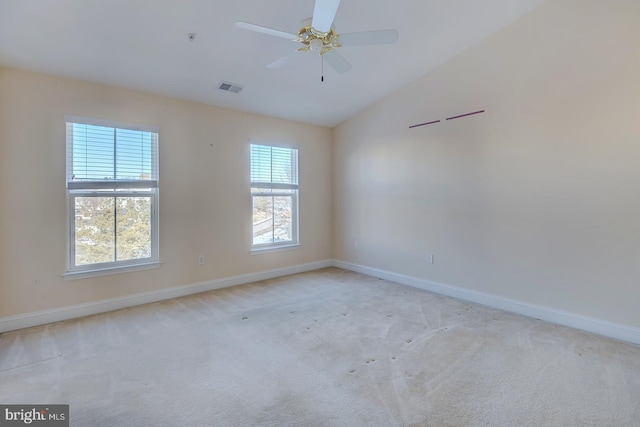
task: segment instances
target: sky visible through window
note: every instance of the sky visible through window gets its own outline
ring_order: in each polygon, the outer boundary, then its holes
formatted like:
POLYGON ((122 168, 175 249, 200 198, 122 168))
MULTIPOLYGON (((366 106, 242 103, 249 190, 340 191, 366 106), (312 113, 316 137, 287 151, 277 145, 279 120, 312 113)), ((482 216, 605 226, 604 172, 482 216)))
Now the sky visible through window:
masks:
POLYGON ((73 157, 72 180, 92 181, 115 180, 144 180, 155 179, 152 158, 154 138, 155 134, 143 131, 73 123, 73 157))

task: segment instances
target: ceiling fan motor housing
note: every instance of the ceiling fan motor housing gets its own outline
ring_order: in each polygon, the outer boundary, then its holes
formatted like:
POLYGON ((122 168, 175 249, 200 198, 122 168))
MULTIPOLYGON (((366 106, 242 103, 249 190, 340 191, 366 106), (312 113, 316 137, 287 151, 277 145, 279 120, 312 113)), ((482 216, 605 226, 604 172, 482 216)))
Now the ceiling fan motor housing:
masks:
POLYGON ((303 44, 303 47, 297 50, 306 52, 311 51, 319 51, 320 56, 324 53, 340 46, 338 42, 338 36, 335 32, 335 28, 333 24, 328 32, 321 32, 312 27, 312 18, 307 18, 301 22, 302 27, 299 31, 297 37, 297 41, 303 44))

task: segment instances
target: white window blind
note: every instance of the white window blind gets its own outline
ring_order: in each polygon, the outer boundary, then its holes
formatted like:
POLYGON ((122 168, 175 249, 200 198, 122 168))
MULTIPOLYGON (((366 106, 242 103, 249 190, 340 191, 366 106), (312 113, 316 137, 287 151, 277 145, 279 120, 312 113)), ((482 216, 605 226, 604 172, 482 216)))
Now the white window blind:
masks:
POLYGON ((133 129, 127 129, 84 123, 67 122, 67 189, 134 188, 152 188, 158 186, 157 150, 158 136, 156 132, 133 129))
POLYGON ((263 145, 251 144, 251 183, 252 187, 271 188, 298 189, 298 168, 297 149, 263 145))

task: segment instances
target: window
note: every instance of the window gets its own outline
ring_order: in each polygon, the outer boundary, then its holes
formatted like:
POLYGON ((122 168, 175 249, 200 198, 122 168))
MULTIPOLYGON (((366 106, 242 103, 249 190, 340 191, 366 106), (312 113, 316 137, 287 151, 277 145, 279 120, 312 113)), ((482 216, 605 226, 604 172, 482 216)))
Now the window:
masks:
POLYGON ((252 235, 252 248, 257 249, 298 244, 298 150, 294 148, 265 145, 250 144, 251 172, 251 189, 253 214, 252 235))
POLYGON ((67 273, 149 264, 158 261, 158 134, 156 129, 122 125, 82 118, 66 116, 67 164, 66 182, 69 226, 67 273))

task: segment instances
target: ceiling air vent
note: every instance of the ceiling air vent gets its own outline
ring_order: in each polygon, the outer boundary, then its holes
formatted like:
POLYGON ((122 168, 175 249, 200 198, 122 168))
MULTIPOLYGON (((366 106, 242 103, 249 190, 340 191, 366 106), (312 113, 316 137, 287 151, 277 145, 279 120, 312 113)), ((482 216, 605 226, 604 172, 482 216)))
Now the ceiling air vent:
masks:
POLYGON ((242 91, 243 87, 243 86, 228 82, 223 81, 219 84, 218 89, 225 91, 231 92, 236 94, 242 91))

